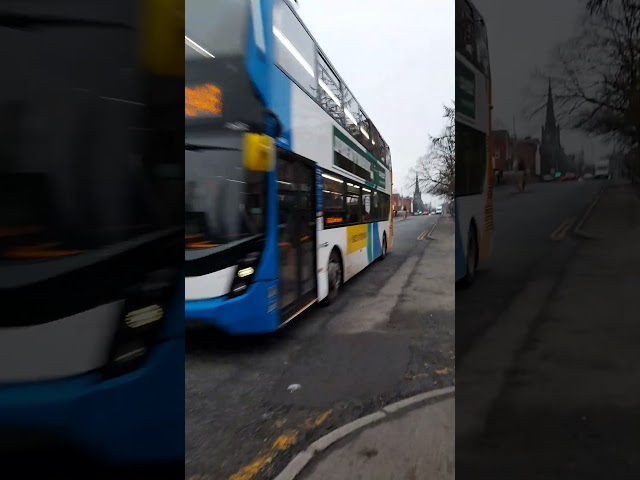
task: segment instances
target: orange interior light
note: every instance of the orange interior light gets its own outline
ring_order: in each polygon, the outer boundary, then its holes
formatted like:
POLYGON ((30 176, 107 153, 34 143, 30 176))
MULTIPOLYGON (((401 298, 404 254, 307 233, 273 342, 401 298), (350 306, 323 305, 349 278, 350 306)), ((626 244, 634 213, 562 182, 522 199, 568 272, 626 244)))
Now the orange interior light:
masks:
POLYGON ((219 116, 222 112, 222 93, 220 89, 214 85, 208 83, 191 88, 185 86, 185 116, 189 117, 210 116, 219 116))

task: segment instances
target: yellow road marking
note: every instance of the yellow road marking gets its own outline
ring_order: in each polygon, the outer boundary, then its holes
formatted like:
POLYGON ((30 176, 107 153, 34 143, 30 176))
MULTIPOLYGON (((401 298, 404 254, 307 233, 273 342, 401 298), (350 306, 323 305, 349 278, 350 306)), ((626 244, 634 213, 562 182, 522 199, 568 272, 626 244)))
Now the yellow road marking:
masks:
POLYGON ((280 451, 284 451, 292 445, 297 443, 298 432, 294 430, 285 433, 276 438, 272 445, 272 449, 280 451))
POLYGON ((417 238, 418 241, 425 239, 428 233, 427 231, 423 231, 417 238))
POLYGON ((258 473, 263 470, 266 466, 272 462, 274 456, 267 454, 257 457, 253 462, 246 466, 236 473, 229 477, 229 480, 249 480, 255 476, 258 473))
POLYGON ((329 410, 324 412, 314 419, 309 419, 305 420, 305 428, 307 429, 311 429, 320 426, 329 416, 332 412, 332 410, 329 410))
MULTIPOLYGON (((262 453, 250 463, 228 478, 228 480, 250 480, 269 465, 278 454, 286 450, 297 443, 299 430, 292 429, 287 431, 276 438, 267 452, 262 453)), ((306 431, 317 427, 324 423, 331 414, 333 410, 328 410, 311 419, 306 419, 302 427, 306 431)), ((276 421, 276 426, 281 426, 286 423, 286 419, 276 421)), ((204 476, 202 479, 196 477, 189 480, 204 480, 204 476)))
POLYGON ((575 217, 570 217, 572 218, 565 219, 558 228, 554 230, 551 234, 551 240, 558 241, 564 239, 576 220, 575 217))

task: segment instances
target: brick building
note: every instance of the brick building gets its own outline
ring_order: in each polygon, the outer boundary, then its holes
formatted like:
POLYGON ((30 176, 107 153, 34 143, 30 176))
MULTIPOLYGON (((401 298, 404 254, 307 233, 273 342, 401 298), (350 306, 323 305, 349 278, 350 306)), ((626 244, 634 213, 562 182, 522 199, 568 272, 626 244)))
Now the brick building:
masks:
POLYGON ((518 161, 519 165, 522 165, 529 175, 536 175, 536 154, 538 151, 538 143, 536 139, 526 138, 518 141, 516 145, 516 154, 515 156, 518 161))
POLYGON ((539 140, 528 137, 515 141, 507 130, 497 130, 493 132, 493 151, 494 171, 499 172, 503 172, 520 169, 521 163, 524 169, 528 170, 529 174, 533 176, 539 174, 539 166, 536 165, 536 159, 539 154, 539 140))
POLYGON ((407 212, 411 212, 412 206, 412 197, 407 197, 401 198, 400 194, 394 193, 392 196, 392 207, 394 211, 401 212, 403 204, 407 208, 407 212))
POLYGON ((512 139, 507 130, 495 130, 492 135, 493 141, 493 156, 494 170, 503 172, 511 169, 512 155, 512 139))

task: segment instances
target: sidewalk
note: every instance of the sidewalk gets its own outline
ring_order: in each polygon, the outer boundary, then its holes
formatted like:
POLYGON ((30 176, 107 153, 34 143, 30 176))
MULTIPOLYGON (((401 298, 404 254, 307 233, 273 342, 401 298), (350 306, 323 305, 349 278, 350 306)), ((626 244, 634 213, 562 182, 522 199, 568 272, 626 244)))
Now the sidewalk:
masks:
MULTIPOLYGON (((403 329, 409 329, 412 345, 405 344, 413 353, 408 363, 402 363, 403 374, 411 374, 412 378, 404 378, 410 385, 402 388, 402 397, 408 397, 336 429, 314 442, 296 456, 274 480, 453 480, 455 476, 455 389, 454 385, 455 359, 454 273, 452 267, 454 256, 454 222, 450 216, 438 216, 438 227, 428 241, 432 242, 414 262, 410 256, 405 262, 414 272, 396 288, 393 284, 387 285, 386 294, 403 299, 385 313, 383 304, 371 317, 379 315, 378 328, 385 328, 397 334, 403 329)), ((362 308, 353 303, 352 307, 355 322, 351 322, 351 312, 339 318, 340 325, 358 325, 373 319, 362 319, 362 308)), ((352 377, 358 381, 358 373, 351 367, 352 377)), ((364 368, 376 372, 368 362, 364 368)), ((402 342, 409 342, 403 333, 402 342)))
POLYGON ((497 414, 489 417, 481 447, 465 468, 479 478, 520 479, 557 478, 606 479, 640 478, 640 450, 638 446, 638 426, 640 422, 640 364, 638 360, 638 343, 640 339, 640 304, 639 299, 640 257, 640 195, 628 184, 610 183, 581 230, 587 238, 581 241, 564 274, 552 291, 551 298, 535 321, 528 338, 494 407, 497 414))
POLYGON ((394 415, 387 416, 384 420, 346 438, 314 459, 298 477, 302 480, 446 480, 455 479, 455 401, 453 396, 443 400, 416 408, 403 410, 394 415))

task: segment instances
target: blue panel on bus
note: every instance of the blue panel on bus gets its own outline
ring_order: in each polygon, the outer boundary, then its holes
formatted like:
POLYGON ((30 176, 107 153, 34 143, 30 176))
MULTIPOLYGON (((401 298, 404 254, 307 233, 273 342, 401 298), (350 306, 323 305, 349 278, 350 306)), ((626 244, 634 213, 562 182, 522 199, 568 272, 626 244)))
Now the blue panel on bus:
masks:
POLYGON ((277 66, 273 65, 271 67, 272 72, 270 90, 271 90, 270 105, 271 110, 275 113, 281 122, 282 130, 282 134, 276 141, 277 146, 288 150, 292 150, 291 121, 291 96, 292 82, 277 66))
POLYGON ((459 221, 458 209, 457 202, 455 202, 455 260, 456 282, 464 278, 466 274, 466 256, 462 242, 459 221))
POLYGON ((368 236, 367 249, 368 263, 373 262, 377 258, 381 256, 382 252, 381 241, 380 243, 379 225, 376 223, 367 224, 368 228, 367 230, 368 236))
POLYGON ((320 217, 323 212, 323 182, 322 171, 320 167, 316 166, 315 168, 316 180, 316 212, 320 217))
POLYGON ((266 53, 261 51, 256 45, 254 33, 254 29, 250 28, 248 30, 248 36, 247 49, 245 57, 245 65, 252 81, 263 100, 266 101, 269 95, 268 84, 267 66, 269 65, 266 53))
MULTIPOLYGON (((277 208, 267 208, 265 246, 253 278, 253 282, 270 281, 278 279, 279 263, 278 230, 278 213, 277 208)), ((267 173, 267 205, 278 205, 277 192, 277 172, 273 171, 267 173)))
POLYGON ((187 322, 195 320, 214 326, 232 335, 267 333, 275 331, 280 325, 277 295, 268 296, 273 292, 277 292, 278 281, 258 282, 251 285, 245 295, 232 299, 226 297, 204 300, 185 301, 185 316, 187 322))
POLYGON ((180 461, 184 455, 184 342, 181 338, 158 344, 143 367, 131 373, 104 381, 97 372, 67 379, 29 383, 12 386, 3 386, 0 390, 0 421, 2 425, 26 429, 37 428, 61 434, 69 441, 85 451, 109 463, 180 461))

